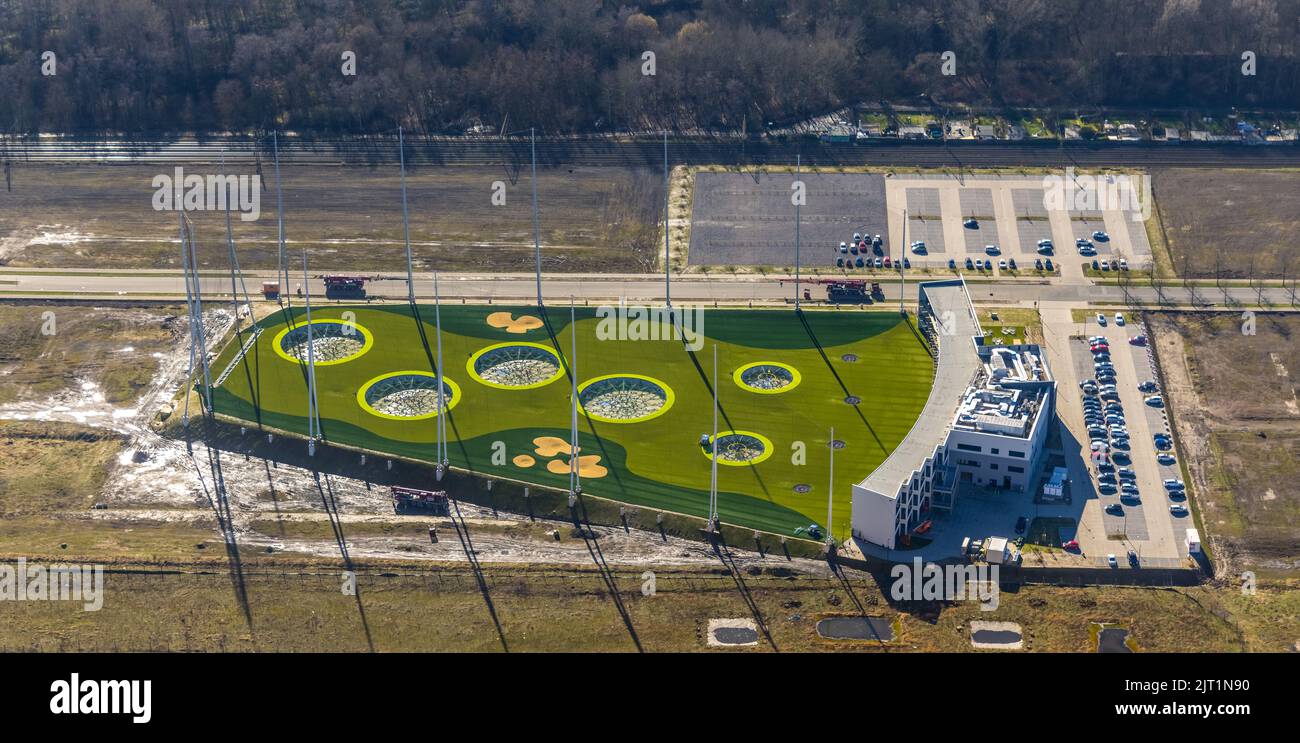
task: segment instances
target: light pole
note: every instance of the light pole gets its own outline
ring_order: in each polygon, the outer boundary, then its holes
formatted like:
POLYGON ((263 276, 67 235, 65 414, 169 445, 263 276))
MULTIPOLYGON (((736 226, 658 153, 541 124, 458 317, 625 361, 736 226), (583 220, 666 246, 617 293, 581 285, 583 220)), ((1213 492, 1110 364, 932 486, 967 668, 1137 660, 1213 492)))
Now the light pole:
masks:
POLYGON ((402 129, 399 125, 399 160, 401 172, 402 207, 404 235, 408 281, 408 299, 411 304, 415 304, 412 255, 409 234, 409 226, 408 207, 404 158, 404 138, 402 129))

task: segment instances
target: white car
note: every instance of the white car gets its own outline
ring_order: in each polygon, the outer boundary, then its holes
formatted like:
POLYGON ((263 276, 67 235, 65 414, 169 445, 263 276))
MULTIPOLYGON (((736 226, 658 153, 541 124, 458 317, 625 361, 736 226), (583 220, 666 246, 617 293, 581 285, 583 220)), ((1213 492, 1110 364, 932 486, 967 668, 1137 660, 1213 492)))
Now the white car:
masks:
POLYGON ((1117 567, 1117 561, 1116 557, 1113 553, 1107 555, 1107 562, 1109 566, 1113 568, 1117 567))
POLYGON ((998 246, 994 244, 989 244, 984 247, 986 254, 991 255, 997 255, 1001 252, 998 246))
POLYGON ((1101 313, 1096 314, 1096 319, 1099 326, 1106 326, 1107 322, 1105 315, 1101 313))
POLYGON ((1121 258, 1119 262, 1121 270, 1127 271, 1130 268, 1126 259, 1121 258))
POLYGON ((848 248, 847 243, 841 241, 839 248, 840 254, 848 254, 848 248))
POLYGON ((1163 399, 1158 395, 1154 395, 1149 397, 1145 398, 1145 404, 1149 405, 1149 406, 1158 408, 1163 407, 1163 399))
POLYGON ((1114 317, 1115 322, 1117 326, 1125 326, 1125 321, 1124 317, 1122 313, 1117 312, 1114 317))

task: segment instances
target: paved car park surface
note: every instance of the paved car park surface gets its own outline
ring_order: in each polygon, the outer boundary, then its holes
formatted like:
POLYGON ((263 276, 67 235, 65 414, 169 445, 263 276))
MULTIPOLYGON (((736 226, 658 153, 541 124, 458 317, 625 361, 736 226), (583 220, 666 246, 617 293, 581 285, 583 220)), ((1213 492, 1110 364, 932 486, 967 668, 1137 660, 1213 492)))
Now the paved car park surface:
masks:
MULTIPOLYGON (((1031 272, 1037 259, 1050 257, 1065 278, 1083 280, 1082 264, 1093 259, 1079 254, 1074 240, 1105 231, 1110 240, 1092 240, 1099 258, 1125 258, 1134 269, 1144 268, 1152 259, 1144 221, 1135 221, 1129 207, 1048 208, 1047 184, 1042 176, 989 176, 842 174, 811 173, 800 176, 807 185, 807 204, 801 209, 801 260, 807 266, 835 266, 840 241, 850 241, 854 232, 883 235, 884 254, 896 259, 906 255, 915 267, 945 268, 950 258, 963 266, 966 258, 985 260, 1015 259, 1021 272, 1031 272), (1049 257, 1038 253, 1038 240, 1051 239, 1055 248, 1049 257), (926 243, 926 253, 912 252, 910 244, 919 240, 926 243), (986 254, 987 245, 998 245, 999 254, 986 254), (971 228, 964 224, 971 218, 977 221, 971 228), (905 233, 903 211, 908 215, 905 233)), ((746 174, 701 172, 696 175, 688 262, 692 265, 789 265, 793 264, 794 216, 789 196, 793 173, 746 174)))
MULTIPOLYGON (((752 265, 785 266, 794 264, 794 208, 791 201, 794 173, 723 173, 701 172, 695 175, 690 245, 688 251, 688 265, 752 265)), ((800 211, 800 261, 806 266, 833 267, 840 256, 839 242, 850 241, 854 232, 881 234, 886 246, 891 243, 885 213, 885 176, 874 174, 803 173, 798 177, 806 184, 806 202, 800 211)), ((896 249, 891 255, 897 257, 903 254, 896 249)))
MULTIPOLYGON (((1112 541, 1121 534, 1123 547, 1110 550, 1119 555, 1132 548, 1143 563, 1153 566, 1187 556, 1183 537, 1190 518, 1173 516, 1168 509, 1170 502, 1163 483, 1170 469, 1159 465, 1153 435, 1158 432, 1169 433, 1163 410, 1145 405, 1147 395, 1138 390, 1140 382, 1156 378, 1147 348, 1130 345, 1130 339, 1140 334, 1141 329, 1126 322, 1124 326, 1116 326, 1113 312, 1108 312, 1106 326, 1099 326, 1093 318, 1085 323, 1082 332, 1085 337, 1104 336, 1108 341, 1118 389, 1118 402, 1123 406, 1124 424, 1129 434, 1129 449, 1118 451, 1122 455, 1114 460, 1117 467, 1127 467, 1133 470, 1138 491, 1138 499, 1120 497, 1122 493, 1100 496, 1104 531, 1112 541), (1119 503, 1123 513, 1115 514, 1103 509, 1119 503)), ((1081 379, 1092 376, 1093 360, 1086 341, 1071 340, 1071 356, 1081 359, 1072 365, 1081 379)), ((1079 399, 1081 393, 1076 382, 1072 395, 1079 399)))

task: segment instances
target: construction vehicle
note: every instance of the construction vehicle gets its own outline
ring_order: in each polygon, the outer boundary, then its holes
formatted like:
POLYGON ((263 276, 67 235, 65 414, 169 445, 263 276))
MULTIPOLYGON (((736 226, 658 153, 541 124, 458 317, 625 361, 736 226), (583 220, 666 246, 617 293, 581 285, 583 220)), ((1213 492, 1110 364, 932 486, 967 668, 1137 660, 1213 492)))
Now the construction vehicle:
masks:
POLYGON ((274 301, 279 299, 280 291, 280 283, 277 281, 266 281, 262 283, 262 293, 265 299, 274 301))
POLYGON ((877 282, 873 282, 871 286, 871 297, 877 301, 884 301, 884 293, 881 285, 877 282))
POLYGON ((363 299, 367 297, 365 285, 370 279, 370 277, 362 276, 334 275, 325 275, 321 277, 325 285, 326 299, 363 299))
POLYGON ((410 488, 394 486, 390 488, 395 512, 399 514, 412 512, 431 513, 435 515, 449 515, 450 511, 449 497, 447 491, 426 491, 410 488))
MULTIPOLYGON (((820 279, 816 280, 805 280, 805 283, 826 285, 827 302, 834 304, 860 304, 871 303, 866 291, 866 282, 862 280, 832 279, 820 279)), ((809 299, 810 295, 805 293, 805 299, 809 299)))

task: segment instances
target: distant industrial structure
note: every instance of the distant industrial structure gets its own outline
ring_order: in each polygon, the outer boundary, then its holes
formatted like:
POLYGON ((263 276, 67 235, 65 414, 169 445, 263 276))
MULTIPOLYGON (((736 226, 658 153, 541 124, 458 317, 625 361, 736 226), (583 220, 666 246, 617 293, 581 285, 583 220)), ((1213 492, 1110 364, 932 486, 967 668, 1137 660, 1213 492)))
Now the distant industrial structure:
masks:
POLYGON ((997 345, 984 336, 962 279, 921 284, 918 324, 937 356, 935 381, 924 410, 903 442, 881 466, 853 487, 852 536, 889 550, 908 542, 912 533, 924 525, 933 509, 950 510, 964 487, 1021 492, 1032 485, 1040 468, 1055 407, 1056 386, 1039 346, 1031 344, 997 345))

